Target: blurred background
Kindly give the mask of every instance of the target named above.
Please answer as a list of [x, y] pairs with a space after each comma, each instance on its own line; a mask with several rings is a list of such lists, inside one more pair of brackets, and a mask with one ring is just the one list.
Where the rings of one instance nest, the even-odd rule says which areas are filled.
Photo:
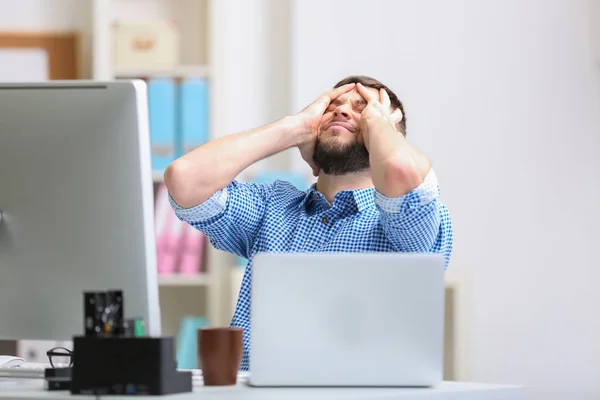
[[[350, 74], [367, 74], [382, 81], [398, 94], [406, 109], [408, 139], [432, 158], [441, 186], [441, 197], [452, 213], [455, 229], [455, 250], [447, 274], [445, 378], [451, 380], [528, 384], [535, 398], [600, 398], [600, 267], [596, 250], [600, 245], [600, 51], [600, 0], [18, 0], [0, 0], [0, 81], [64, 79], [108, 80], [137, 78], [147, 80], [155, 187], [157, 248], [162, 315], [165, 334], [177, 336], [179, 366], [194, 367], [195, 328], [206, 325], [227, 325], [232, 315], [245, 262], [211, 249], [204, 237], [178, 223], [167, 203], [161, 174], [167, 164], [186, 151], [216, 137], [259, 126], [298, 111], [338, 81]], [[238, 178], [245, 181], [289, 180], [304, 188], [314, 181], [296, 148], [258, 163]], [[51, 345], [44, 342], [5, 343], [34, 362]]]

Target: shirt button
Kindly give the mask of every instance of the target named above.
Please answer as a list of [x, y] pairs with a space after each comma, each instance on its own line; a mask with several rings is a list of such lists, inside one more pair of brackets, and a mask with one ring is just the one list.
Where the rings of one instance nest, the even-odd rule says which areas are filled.
[[314, 194], [313, 198], [314, 196], [314, 199], [319, 199], [319, 195], [318, 194]]
[[324, 216], [323, 218], [322, 216], [322, 221], [323, 223], [327, 223], [328, 222], [328, 218]]

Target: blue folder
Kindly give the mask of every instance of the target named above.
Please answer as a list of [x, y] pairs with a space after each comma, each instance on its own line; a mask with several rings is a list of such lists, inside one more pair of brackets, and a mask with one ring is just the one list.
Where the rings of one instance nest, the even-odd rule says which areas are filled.
[[176, 341], [177, 352], [176, 356], [177, 362], [177, 368], [182, 369], [196, 369], [201, 367], [198, 361], [197, 333], [199, 329], [208, 326], [207, 321], [203, 316], [193, 316], [189, 315], [182, 318]]
[[172, 79], [166, 78], [156, 78], [148, 81], [148, 102], [151, 148], [151, 159], [153, 171], [162, 171], [177, 157], [176, 140], [176, 84]]
[[180, 85], [178, 106], [179, 110], [179, 123], [178, 134], [181, 147], [179, 150], [180, 154], [186, 154], [192, 150], [206, 143], [209, 139], [209, 90], [207, 80], [199, 78], [190, 78], [182, 81]]

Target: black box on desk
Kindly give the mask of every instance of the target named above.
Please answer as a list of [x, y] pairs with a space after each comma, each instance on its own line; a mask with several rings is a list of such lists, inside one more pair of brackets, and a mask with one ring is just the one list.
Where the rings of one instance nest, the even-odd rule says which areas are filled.
[[163, 395], [188, 392], [192, 392], [192, 376], [190, 371], [181, 372], [176, 370], [176, 364], [173, 338], [167, 337], [154, 338], [150, 337], [114, 337], [83, 336], [74, 338], [74, 352], [71, 390], [71, 394], [108, 395]]

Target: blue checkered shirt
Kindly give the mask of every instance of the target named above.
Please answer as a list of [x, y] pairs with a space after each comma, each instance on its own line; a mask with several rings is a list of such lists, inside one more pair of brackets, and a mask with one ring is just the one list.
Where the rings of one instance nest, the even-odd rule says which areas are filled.
[[436, 252], [444, 255], [447, 267], [451, 255], [453, 240], [452, 225], [448, 210], [439, 200], [440, 191], [435, 174], [432, 169], [420, 186], [403, 196], [389, 199], [373, 188], [339, 192], [331, 205], [313, 186], [305, 191], [301, 191], [288, 182], [282, 181], [266, 184], [233, 182], [225, 188], [217, 192], [205, 202], [193, 208], [181, 208], [170, 198], [171, 204], [179, 218], [197, 228], [207, 236], [214, 247], [248, 259], [235, 311], [230, 325], [243, 328], [244, 334], [244, 347], [241, 370], [249, 370], [251, 280], [252, 276], [252, 258], [258, 252]]

